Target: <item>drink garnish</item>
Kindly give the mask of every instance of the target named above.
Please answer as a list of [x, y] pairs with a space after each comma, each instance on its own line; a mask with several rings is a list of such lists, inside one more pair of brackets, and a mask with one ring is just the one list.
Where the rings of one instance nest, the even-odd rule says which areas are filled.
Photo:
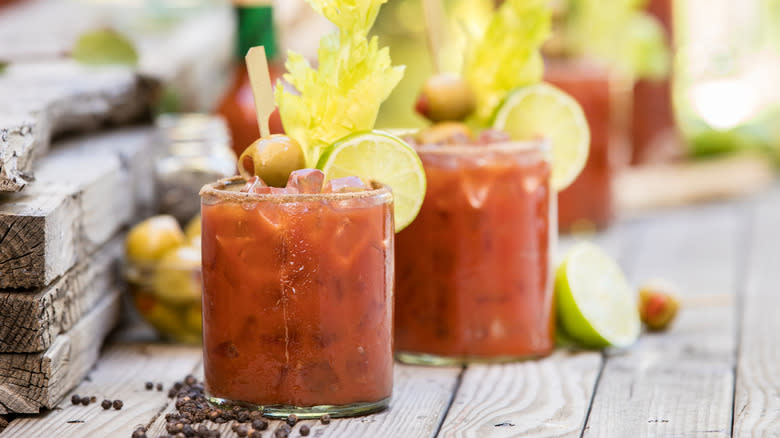
[[540, 51], [541, 45], [550, 34], [551, 24], [551, 14], [547, 0], [506, 0], [494, 14], [483, 35], [474, 36], [466, 51], [464, 63], [463, 76], [469, 82], [477, 99], [476, 111], [473, 117], [480, 126], [488, 126], [497, 108], [512, 90], [541, 81], [544, 70], [543, 60]]
[[315, 167], [323, 150], [341, 138], [360, 131], [369, 131], [374, 127], [379, 107], [402, 78], [404, 67], [392, 66], [388, 48], [379, 48], [377, 36], [369, 39], [368, 33], [376, 18], [380, 7], [388, 0], [306, 0], [314, 9], [333, 23], [339, 31], [322, 38], [319, 50], [319, 65], [315, 70], [301, 54], [290, 52], [286, 64], [288, 72], [284, 77], [298, 92], [286, 90], [281, 83], [277, 83], [276, 100], [286, 132], [303, 146], [307, 167]]

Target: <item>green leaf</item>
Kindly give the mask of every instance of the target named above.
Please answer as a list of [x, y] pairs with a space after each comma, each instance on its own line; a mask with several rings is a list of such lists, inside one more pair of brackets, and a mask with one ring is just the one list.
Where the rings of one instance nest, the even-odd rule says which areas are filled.
[[469, 45], [466, 56], [463, 75], [472, 87], [477, 97], [477, 106], [475, 117], [477, 124], [484, 126], [488, 124], [496, 109], [511, 90], [540, 81], [543, 76], [543, 60], [539, 50], [541, 45], [550, 34], [551, 22], [551, 12], [546, 0], [507, 0], [495, 13], [484, 34], [477, 38]]
[[321, 40], [318, 53], [319, 63], [317, 69], [312, 68], [306, 59], [293, 51], [288, 54], [286, 80], [295, 87], [297, 93], [285, 89], [281, 83], [277, 84], [275, 99], [287, 134], [301, 144], [305, 153], [307, 165], [313, 167], [325, 147], [351, 133], [373, 129], [380, 106], [403, 76], [403, 67], [392, 66], [388, 48], [378, 48], [378, 41], [376, 37], [369, 39], [367, 35], [377, 16], [379, 9], [387, 0], [307, 0], [315, 10], [319, 12], [336, 25], [338, 32], [328, 35]]
[[9, 63], [2, 61], [0, 61], [0, 74], [4, 73], [9, 64]]
[[636, 0], [612, 0], [608, 8], [599, 0], [569, 0], [569, 12], [564, 30], [566, 45], [570, 53], [577, 55], [584, 55], [599, 59], [637, 78], [658, 79], [665, 77], [669, 70], [671, 57], [663, 28], [656, 18], [643, 11], [644, 2]]
[[138, 62], [138, 55], [132, 42], [122, 35], [111, 29], [101, 29], [87, 32], [81, 35], [78, 39], [73, 49], [72, 54], [73, 59], [85, 65], [121, 65], [136, 66]]

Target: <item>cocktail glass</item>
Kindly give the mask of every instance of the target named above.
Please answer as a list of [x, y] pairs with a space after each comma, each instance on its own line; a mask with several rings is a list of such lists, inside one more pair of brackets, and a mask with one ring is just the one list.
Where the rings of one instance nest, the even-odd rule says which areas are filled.
[[417, 149], [424, 165], [428, 182], [426, 196], [420, 213], [414, 222], [397, 236], [395, 334], [396, 357], [403, 362], [419, 364], [442, 365], [484, 361], [510, 361], [549, 354], [554, 346], [552, 254], [557, 234], [556, 219], [556, 191], [551, 188], [550, 147], [544, 140], [529, 142], [512, 142], [487, 145], [423, 146]]
[[590, 232], [607, 227], [614, 217], [612, 184], [615, 167], [628, 162], [630, 153], [627, 142], [627, 126], [630, 116], [631, 89], [628, 84], [604, 66], [584, 60], [548, 61], [545, 72], [545, 80], [558, 87], [578, 101], [584, 112], [589, 126], [591, 139], [589, 154], [586, 165], [576, 180], [559, 194], [558, 222], [561, 232], [582, 231]]
[[341, 193], [295, 194], [258, 194], [240, 192], [246, 180], [236, 177], [205, 186], [202, 191], [203, 337], [205, 388], [211, 401], [220, 404], [246, 405], [262, 410], [266, 416], [312, 418], [327, 414], [336, 417], [363, 414], [383, 409], [388, 405], [392, 388], [392, 325], [394, 258], [394, 232], [391, 191], [385, 186], [375, 184], [371, 190]]

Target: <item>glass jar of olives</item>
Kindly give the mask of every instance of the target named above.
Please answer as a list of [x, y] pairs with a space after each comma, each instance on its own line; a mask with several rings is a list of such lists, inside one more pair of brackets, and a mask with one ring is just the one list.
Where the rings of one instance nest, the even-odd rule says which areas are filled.
[[199, 212], [200, 206], [199, 190], [204, 185], [218, 179], [233, 175], [236, 171], [236, 158], [231, 148], [229, 133], [222, 117], [195, 113], [188, 114], [166, 114], [159, 116], [156, 122], [159, 132], [159, 155], [156, 165], [156, 177], [159, 196], [158, 201], [159, 213], [172, 215], [181, 223], [188, 221]]
[[134, 306], [142, 318], [154, 328], [162, 338], [178, 342], [196, 344], [201, 342], [201, 289], [200, 216], [196, 216], [183, 231], [177, 221], [170, 215], [159, 215], [147, 219], [134, 226], [127, 235], [122, 270], [123, 275], [128, 284]]

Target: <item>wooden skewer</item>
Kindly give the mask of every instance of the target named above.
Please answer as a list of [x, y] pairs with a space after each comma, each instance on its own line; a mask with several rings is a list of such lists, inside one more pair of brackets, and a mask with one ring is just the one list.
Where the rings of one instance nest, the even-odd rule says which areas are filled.
[[429, 47], [434, 69], [436, 73], [440, 73], [442, 69], [440, 56], [445, 34], [444, 30], [445, 14], [441, 0], [423, 0], [423, 13], [426, 26], [427, 36]]
[[246, 62], [255, 104], [257, 118], [261, 137], [266, 137], [270, 136], [269, 118], [275, 108], [273, 96], [273, 88], [271, 82], [265, 50], [263, 46], [251, 47], [245, 58]]

